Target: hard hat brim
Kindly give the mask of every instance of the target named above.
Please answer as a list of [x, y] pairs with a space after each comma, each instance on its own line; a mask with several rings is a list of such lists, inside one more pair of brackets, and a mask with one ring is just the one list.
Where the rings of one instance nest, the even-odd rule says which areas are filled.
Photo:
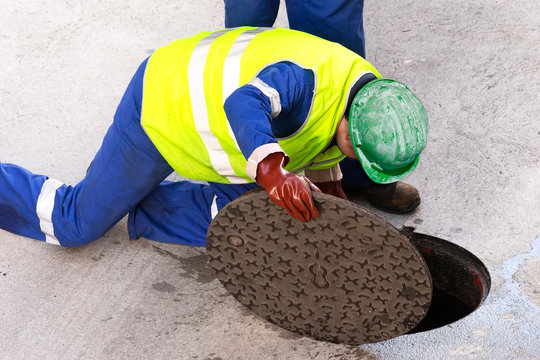
[[411, 173], [416, 167], [419, 161], [420, 156], [418, 155], [410, 164], [400, 168], [388, 170], [380, 170], [375, 167], [379, 167], [374, 163], [370, 162], [359, 149], [355, 148], [355, 151], [359, 159], [361, 165], [363, 169], [370, 179], [376, 183], [382, 184], [386, 184], [396, 182], [402, 179]]

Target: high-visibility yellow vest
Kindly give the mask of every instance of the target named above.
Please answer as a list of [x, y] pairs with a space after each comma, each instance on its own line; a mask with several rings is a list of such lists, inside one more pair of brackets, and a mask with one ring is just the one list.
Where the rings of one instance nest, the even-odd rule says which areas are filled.
[[236, 89], [254, 79], [261, 70], [276, 62], [289, 61], [313, 72], [316, 86], [310, 113], [303, 125], [296, 133], [286, 138], [278, 139], [278, 143], [291, 159], [285, 168], [290, 171], [301, 172], [304, 168], [319, 169], [332, 167], [345, 157], [336, 146], [329, 146], [345, 110], [350, 89], [358, 78], [367, 72], [380, 76], [375, 68], [359, 56], [338, 44], [327, 41], [305, 33], [287, 29], [242, 27], [214, 32], [204, 32], [188, 38], [178, 40], [155, 51], [148, 61], [144, 79], [141, 123], [152, 142], [167, 161], [179, 174], [187, 178], [223, 183], [241, 183], [254, 182], [246, 174], [247, 160], [241, 152], [227, 120], [223, 105], [228, 96]]

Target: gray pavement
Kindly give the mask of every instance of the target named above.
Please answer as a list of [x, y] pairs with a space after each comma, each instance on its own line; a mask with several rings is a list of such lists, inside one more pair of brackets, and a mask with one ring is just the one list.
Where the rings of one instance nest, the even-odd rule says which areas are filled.
[[[508, 1], [472, 0], [417, 2], [384, 0], [366, 3], [365, 16], [368, 58], [383, 74], [405, 82], [424, 100], [430, 119], [429, 143], [417, 170], [407, 180], [420, 189], [424, 200], [418, 212], [405, 216], [385, 216], [397, 226], [414, 224], [418, 231], [445, 238], [477, 254], [491, 270], [493, 289], [485, 305], [463, 320], [441, 329], [358, 347], [324, 343], [291, 334], [252, 315], [227, 294], [206, 265], [204, 249], [162, 244], [146, 240], [128, 241], [124, 220], [98, 241], [80, 248], [65, 249], [0, 231], [0, 359], [473, 359], [540, 359], [540, 119], [540, 3], [535, 0]], [[223, 27], [223, 8], [221, 0], [161, 2], [135, 1], [46, 2], [32, 0], [3, 2], [0, 14], [0, 43], [2, 62], [0, 69], [0, 161], [14, 163], [71, 184], [80, 180], [99, 146], [125, 88], [138, 64], [156, 48], [195, 32]], [[287, 25], [282, 10], [277, 25]]]

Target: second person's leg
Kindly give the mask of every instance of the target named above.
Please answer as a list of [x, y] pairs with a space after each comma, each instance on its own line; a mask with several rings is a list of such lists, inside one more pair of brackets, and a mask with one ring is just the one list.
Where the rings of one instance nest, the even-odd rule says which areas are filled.
[[277, 16], [280, 0], [225, 0], [225, 25], [227, 28], [244, 26], [250, 26], [271, 27], [274, 23]]
[[290, 28], [306, 32], [343, 45], [363, 57], [365, 57], [365, 41], [363, 23], [363, 14], [364, 0], [287, 0], [286, 3]]

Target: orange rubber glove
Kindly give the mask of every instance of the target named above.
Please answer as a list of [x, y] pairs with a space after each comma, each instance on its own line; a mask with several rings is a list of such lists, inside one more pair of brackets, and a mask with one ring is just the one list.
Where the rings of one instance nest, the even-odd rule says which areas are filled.
[[340, 180], [339, 181], [335, 181], [319, 182], [315, 183], [315, 184], [323, 193], [335, 196], [343, 199], [348, 200], [348, 199], [342, 187], [342, 184]]
[[285, 157], [284, 153], [272, 153], [258, 164], [256, 183], [265, 188], [272, 202], [282, 207], [293, 217], [303, 222], [307, 222], [312, 219], [316, 218], [320, 215], [313, 201], [311, 193], [311, 189], [319, 192], [321, 191], [306, 178], [287, 171], [283, 169]]

